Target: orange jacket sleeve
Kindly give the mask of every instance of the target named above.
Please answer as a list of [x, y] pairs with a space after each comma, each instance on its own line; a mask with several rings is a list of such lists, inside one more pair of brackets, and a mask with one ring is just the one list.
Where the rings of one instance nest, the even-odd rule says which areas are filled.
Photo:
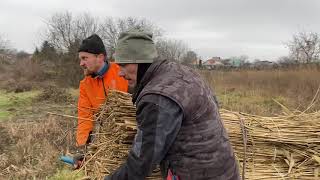
[[92, 131], [93, 127], [93, 113], [92, 109], [93, 109], [92, 105], [90, 102], [85, 90], [84, 84], [80, 83], [80, 88], [79, 86], [80, 91], [78, 103], [78, 122], [76, 138], [77, 146], [81, 146], [86, 144], [90, 131]]

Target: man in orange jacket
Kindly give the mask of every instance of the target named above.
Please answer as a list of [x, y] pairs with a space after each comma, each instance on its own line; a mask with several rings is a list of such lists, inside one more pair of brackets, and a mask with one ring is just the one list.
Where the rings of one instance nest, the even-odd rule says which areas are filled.
[[90, 140], [90, 134], [92, 131], [94, 126], [93, 115], [104, 101], [107, 95], [109, 89], [114, 89], [126, 92], [128, 91], [128, 82], [124, 79], [118, 75], [120, 69], [118, 65], [106, 61], [106, 52], [105, 47], [101, 39], [98, 35], [94, 34], [93, 35], [83, 40], [78, 52], [79, 52], [80, 66], [84, 69], [85, 78], [81, 81], [79, 86], [80, 92], [78, 103], [78, 125], [76, 137], [76, 145], [80, 148], [87, 144]]

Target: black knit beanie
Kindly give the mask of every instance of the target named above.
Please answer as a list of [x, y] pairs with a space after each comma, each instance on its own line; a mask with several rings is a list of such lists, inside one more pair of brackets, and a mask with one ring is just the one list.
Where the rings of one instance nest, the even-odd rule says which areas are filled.
[[94, 34], [89, 37], [83, 40], [78, 51], [79, 52], [86, 52], [94, 54], [104, 54], [106, 57], [106, 50], [102, 40], [97, 34]]

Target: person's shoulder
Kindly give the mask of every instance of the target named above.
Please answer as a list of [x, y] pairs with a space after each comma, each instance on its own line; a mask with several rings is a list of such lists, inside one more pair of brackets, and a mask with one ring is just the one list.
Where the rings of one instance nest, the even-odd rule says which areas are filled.
[[151, 93], [153, 94], [147, 94], [143, 96], [137, 104], [137, 108], [139, 109], [144, 107], [147, 105], [151, 105], [156, 106], [166, 111], [174, 112], [174, 111], [178, 112], [183, 110], [182, 109], [179, 103], [172, 99], [168, 97], [159, 94], [155, 94]]
[[80, 81], [80, 85], [84, 85], [89, 83], [93, 81], [95, 79], [90, 76], [86, 76]]
[[117, 64], [113, 62], [110, 62], [109, 69], [108, 68], [108, 73], [107, 74], [114, 77], [119, 77], [120, 78], [119, 74], [118, 76], [120, 70], [120, 66]]
[[121, 70], [120, 69], [119, 65], [113, 62], [110, 62], [110, 69], [112, 69], [117, 71]]
[[154, 93], [150, 93], [148, 94], [147, 94], [141, 97], [140, 102], [151, 103], [158, 104], [156, 105], [164, 106], [164, 107], [168, 105], [173, 103], [175, 104], [176, 102], [172, 99], [166, 96], [160, 94]]

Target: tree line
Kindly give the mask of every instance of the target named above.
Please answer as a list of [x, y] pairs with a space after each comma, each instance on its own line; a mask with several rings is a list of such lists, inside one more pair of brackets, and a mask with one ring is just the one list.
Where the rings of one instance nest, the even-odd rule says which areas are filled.
[[87, 37], [95, 33], [101, 37], [105, 45], [107, 53], [108, 60], [113, 60], [116, 44], [120, 33], [134, 28], [137, 29], [152, 33], [160, 56], [162, 58], [181, 62], [186, 64], [197, 58], [197, 54], [193, 51], [191, 51], [187, 44], [181, 40], [169, 39], [163, 38], [164, 30], [149, 20], [142, 18], [128, 17], [124, 18], [106, 17], [102, 19], [97, 18], [87, 13], [75, 15], [69, 12], [65, 12], [61, 13], [56, 13], [46, 20], [46, 29], [42, 36], [43, 42], [41, 46], [34, 51], [34, 58], [50, 67], [55, 68], [55, 77], [60, 76], [63, 80], [68, 81], [65, 83], [76, 87], [82, 78], [81, 68], [80, 70], [77, 54], [78, 49], [82, 40]]
[[[134, 28], [152, 33], [160, 58], [176, 61], [185, 64], [190, 64], [201, 58], [182, 40], [164, 38], [165, 31], [154, 23], [144, 18], [129, 17], [123, 18], [110, 17], [100, 18], [95, 17], [88, 13], [76, 14], [76, 15], [69, 12], [61, 12], [54, 14], [45, 20], [45, 27], [40, 37], [42, 44], [35, 49], [32, 58], [32, 62], [38, 65], [42, 68], [43, 76], [53, 79], [67, 86], [78, 86], [79, 82], [83, 77], [81, 68], [79, 66], [78, 53], [78, 49], [82, 40], [87, 37], [93, 34], [97, 34], [103, 39], [108, 55], [108, 60], [113, 60], [113, 56], [118, 38], [121, 32]], [[292, 40], [288, 41], [285, 45], [289, 50], [289, 55], [279, 58], [278, 62], [283, 64], [302, 63], [310, 63], [319, 61], [320, 51], [320, 35], [315, 32], [300, 32], [293, 35]], [[10, 46], [10, 42], [0, 37], [0, 54], [12, 53]], [[24, 58], [29, 56], [25, 51], [15, 52], [17, 58]], [[243, 56], [243, 64], [248, 61], [248, 56]]]

